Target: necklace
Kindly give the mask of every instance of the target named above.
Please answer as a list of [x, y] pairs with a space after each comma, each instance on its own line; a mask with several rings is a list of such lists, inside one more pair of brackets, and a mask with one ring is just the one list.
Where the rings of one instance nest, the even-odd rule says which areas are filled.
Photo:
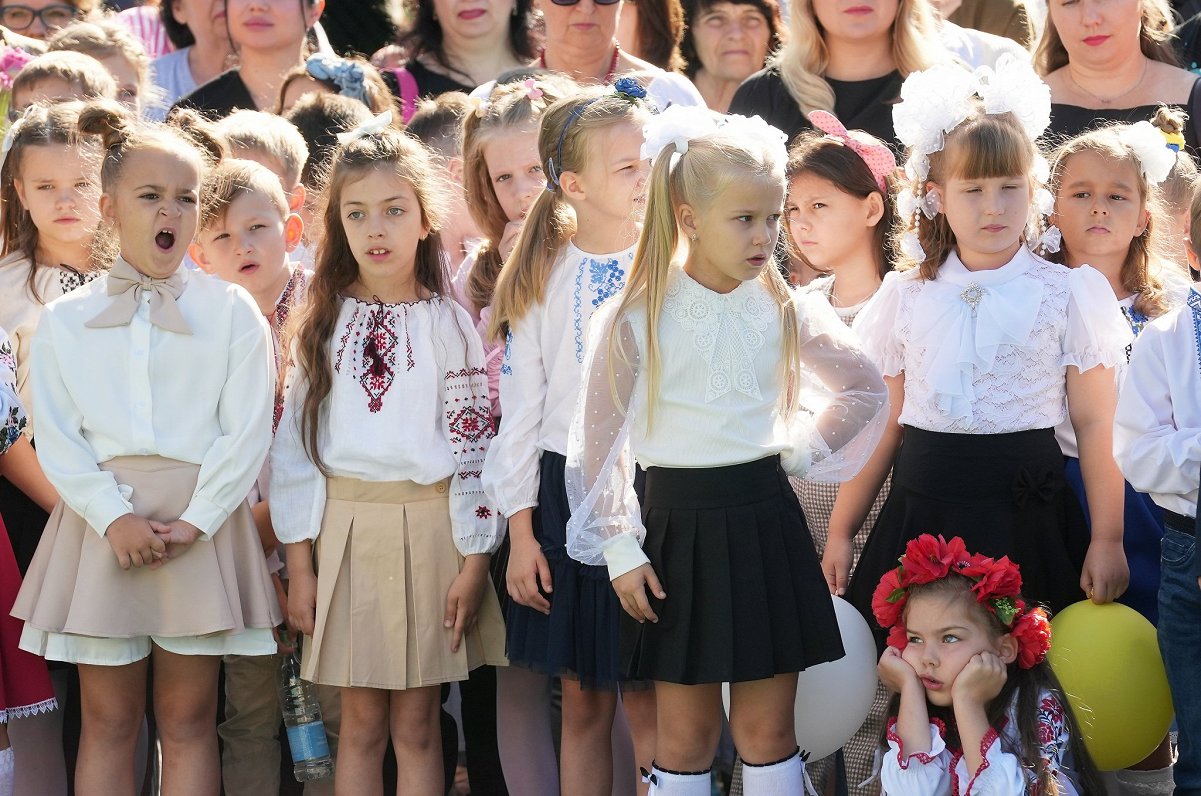
[[1074, 86], [1082, 93], [1086, 95], [1101, 105], [1110, 105], [1128, 95], [1142, 85], [1148, 71], [1150, 60], [1144, 57], [1143, 69], [1138, 80], [1121, 93], [1109, 98], [1103, 98], [1098, 96], [1082, 86], [1075, 78], [1070, 65], [1067, 66], [1067, 70], [1068, 76]]
[[[620, 46], [615, 44], [607, 72], [602, 81], [603, 85], [611, 83], [615, 75], [620, 53]], [[539, 66], [544, 69], [548, 69], [544, 48], [539, 54]]]

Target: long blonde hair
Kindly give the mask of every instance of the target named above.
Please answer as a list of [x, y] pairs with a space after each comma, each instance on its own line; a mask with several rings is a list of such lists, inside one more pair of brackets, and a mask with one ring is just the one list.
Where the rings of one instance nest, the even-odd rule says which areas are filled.
[[[658, 331], [672, 263], [681, 240], [675, 211], [682, 203], [701, 209], [736, 182], [756, 179], [784, 184], [785, 162], [776, 158], [768, 148], [720, 131], [688, 141], [687, 150], [676, 159], [676, 144], [670, 144], [659, 153], [649, 179], [645, 220], [625, 290], [615, 315], [614, 330], [635, 306], [646, 307], [645, 350], [642, 354], [642, 366], [646, 374], [647, 422], [652, 423], [661, 370]], [[795, 384], [800, 370], [798, 326], [791, 292], [780, 270], [771, 263], [758, 278], [768, 287], [781, 312], [782, 330], [780, 369], [783, 410], [790, 413], [796, 406]], [[615, 391], [615, 380], [612, 363], [629, 359], [615, 332], [609, 340], [610, 383]]]
[[555, 103], [544, 113], [539, 133], [539, 154], [548, 180], [547, 189], [536, 198], [527, 215], [512, 252], [502, 268], [496, 284], [489, 335], [499, 339], [507, 334], [511, 326], [522, 319], [534, 304], [540, 301], [558, 253], [576, 231], [576, 218], [558, 183], [558, 177], [565, 171], [577, 172], [583, 169], [594, 155], [591, 146], [616, 124], [623, 122], [641, 122], [644, 106], [610, 90], [582, 93]]
[[[1172, 44], [1175, 26], [1169, 0], [1140, 0], [1142, 12], [1140, 22], [1140, 51], [1146, 58], [1176, 66], [1180, 64]], [[1069, 56], [1051, 16], [1048, 12], [1045, 22], [1044, 30], [1035, 50], [1033, 60], [1036, 73], [1045, 76], [1069, 64]]]
[[[815, 109], [834, 111], [834, 91], [824, 76], [829, 64], [829, 54], [822, 31], [812, 7], [812, 0], [793, 0], [786, 43], [768, 62], [777, 69], [789, 93], [806, 116]], [[902, 78], [933, 65], [930, 54], [939, 47], [933, 36], [934, 23], [928, 0], [899, 0], [898, 10], [892, 26], [892, 54], [894, 63]]]

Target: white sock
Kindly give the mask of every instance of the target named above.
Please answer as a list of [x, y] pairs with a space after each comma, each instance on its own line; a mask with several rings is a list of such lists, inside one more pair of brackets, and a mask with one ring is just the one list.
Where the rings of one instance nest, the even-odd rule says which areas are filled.
[[1171, 766], [1162, 769], [1152, 770], [1124, 770], [1116, 772], [1116, 778], [1122, 796], [1171, 796], [1174, 790], [1174, 784]]
[[743, 784], [745, 796], [797, 796], [805, 792], [804, 764], [797, 752], [790, 757], [778, 762], [762, 765], [749, 764], [743, 760]]
[[651, 784], [647, 796], [711, 796], [712, 791], [710, 770], [699, 772], [669, 772], [659, 768], [656, 763], [649, 774], [644, 771], [643, 779]]
[[14, 796], [15, 769], [14, 752], [11, 747], [0, 751], [0, 796]]

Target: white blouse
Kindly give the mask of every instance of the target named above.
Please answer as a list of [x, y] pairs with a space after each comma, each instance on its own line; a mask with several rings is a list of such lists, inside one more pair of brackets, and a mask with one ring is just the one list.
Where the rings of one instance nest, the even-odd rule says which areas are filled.
[[102, 275], [104, 271], [79, 272], [62, 266], [38, 266], [34, 275], [32, 289], [29, 280], [31, 261], [19, 252], [13, 252], [0, 260], [0, 327], [7, 330], [16, 360], [16, 381], [18, 393], [29, 417], [24, 433], [33, 436], [33, 396], [29, 376], [31, 343], [45, 304], [78, 288]]
[[[440, 297], [403, 304], [370, 303], [344, 297], [328, 352], [333, 374], [331, 390], [323, 404], [318, 443], [322, 460], [331, 475], [370, 481], [410, 481], [429, 485], [451, 476], [450, 509], [456, 547], [464, 555], [493, 552], [501, 540], [498, 514], [485, 497], [480, 483], [482, 464], [493, 433], [481, 343], [465, 311], [451, 300]], [[271, 497], [273, 526], [280, 541], [288, 544], [318, 537], [326, 497], [326, 478], [306, 453], [300, 426], [307, 381], [298, 364], [290, 369], [286, 380], [283, 415], [271, 448]]]
[[969, 271], [953, 252], [940, 268], [936, 280], [922, 280], [917, 269], [887, 275], [881, 287], [853, 324], [865, 350], [888, 377], [905, 372], [905, 398], [898, 422], [931, 431], [961, 433], [1004, 433], [1054, 427], [1066, 418], [1066, 368], [1113, 367], [1123, 361], [1132, 336], [1106, 278], [1088, 265], [1073, 269], [1043, 260], [1022, 246], [1010, 262], [995, 270]]
[[101, 328], [84, 326], [110, 304], [106, 276], [47, 305], [32, 345], [32, 379], [39, 412], [38, 459], [62, 499], [102, 536], [115, 519], [132, 511], [127, 487], [96, 465], [116, 457], [154, 455], [200, 465], [198, 484], [183, 519], [210, 537], [245, 498], [266, 455], [271, 435], [274, 364], [270, 331], [257, 305], [242, 288], [180, 267], [184, 288], [176, 303], [192, 334], [186, 335], [163, 330], [149, 322], [150, 293], [145, 293], [129, 325]]
[[1148, 493], [1157, 505], [1182, 515], [1195, 516], [1198, 498], [1198, 475], [1201, 471], [1201, 296], [1195, 287], [1189, 293], [1186, 305], [1153, 321], [1146, 327], [1133, 347], [1128, 373], [1119, 396], [1115, 420], [1114, 438], [1115, 458], [1127, 481], [1138, 491]]
[[[1037, 792], [1033, 769], [1014, 753], [1019, 742], [1016, 709], [1011, 705], [1000, 730], [990, 729], [982, 741], [983, 763], [975, 772], [968, 770], [961, 750], [947, 748], [945, 741], [946, 727], [937, 719], [930, 722], [930, 751], [908, 754], [896, 732], [896, 718], [890, 719], [886, 732], [887, 750], [884, 755], [880, 772], [883, 796], [1019, 796]], [[1044, 692], [1040, 701], [1036, 728], [1031, 729], [1039, 739], [1040, 756], [1050, 768], [1063, 796], [1078, 796], [1079, 792], [1071, 774], [1073, 764], [1069, 750], [1070, 736], [1062, 703], [1049, 692]]]
[[589, 565], [607, 564], [612, 578], [647, 562], [640, 546], [645, 534], [633, 485], [633, 461], [645, 467], [721, 467], [781, 454], [783, 467], [791, 474], [819, 481], [843, 481], [856, 474], [876, 447], [887, 418], [887, 395], [882, 378], [821, 295], [794, 294], [791, 310], [796, 313], [802, 370], [796, 383], [802, 409], [787, 418], [781, 414], [781, 312], [769, 288], [761, 279], [749, 280], [724, 295], [705, 288], [676, 266], [670, 272], [658, 330], [661, 378], [650, 406], [642, 363], [647, 347], [645, 305], [616, 318], [617, 301], [605, 306], [593, 320], [580, 396], [569, 439], [566, 481], [572, 516], [567, 529], [569, 555]]
[[579, 393], [589, 322], [600, 305], [624, 288], [636, 247], [612, 254], [593, 255], [569, 243], [559, 254], [546, 285], [543, 299], [514, 325], [506, 339], [500, 377], [500, 398], [504, 411], [503, 422], [484, 467], [484, 487], [506, 517], [538, 504], [540, 451], [567, 454], [569, 431]]
[[15, 361], [11, 344], [4, 330], [0, 327], [0, 455], [6, 452], [18, 439], [26, 424], [26, 417], [16, 391]]

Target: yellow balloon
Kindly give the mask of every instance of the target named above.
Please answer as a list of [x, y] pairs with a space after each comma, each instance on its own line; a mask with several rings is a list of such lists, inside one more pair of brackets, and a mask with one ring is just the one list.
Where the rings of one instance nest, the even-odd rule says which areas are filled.
[[1115, 603], [1100, 605], [1084, 600], [1061, 611], [1052, 621], [1052, 641], [1048, 660], [1063, 687], [1084, 737], [1086, 746], [1100, 770], [1120, 770], [1141, 761], [1159, 745], [1168, 732], [1173, 716], [1170, 690], [1153, 625], [1131, 608]]

